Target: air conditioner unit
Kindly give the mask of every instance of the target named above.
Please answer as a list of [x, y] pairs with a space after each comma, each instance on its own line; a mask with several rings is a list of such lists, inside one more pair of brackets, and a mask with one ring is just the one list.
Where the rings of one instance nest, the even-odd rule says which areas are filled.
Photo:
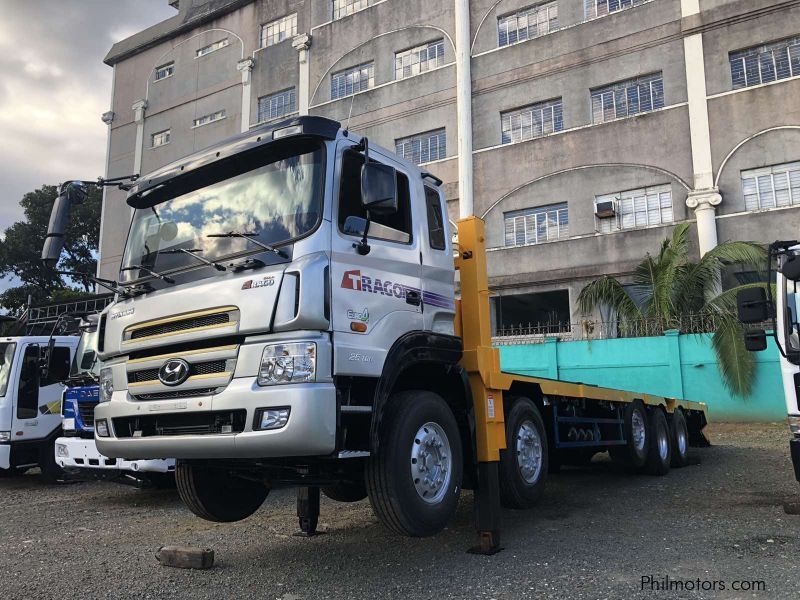
[[596, 208], [595, 213], [598, 218], [610, 218], [616, 216], [616, 201], [611, 200], [596, 203]]

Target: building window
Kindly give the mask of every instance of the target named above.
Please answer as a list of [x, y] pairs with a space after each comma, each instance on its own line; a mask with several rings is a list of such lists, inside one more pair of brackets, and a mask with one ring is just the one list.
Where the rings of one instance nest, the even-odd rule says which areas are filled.
[[297, 12], [275, 20], [261, 26], [260, 35], [260, 47], [265, 48], [276, 44], [297, 35]]
[[650, 0], [584, 0], [585, 17], [589, 19], [613, 13], [642, 4]]
[[374, 62], [370, 62], [347, 69], [333, 74], [331, 80], [331, 99], [333, 100], [354, 94], [374, 87]]
[[228, 46], [229, 42], [227, 37], [212, 44], [205, 46], [201, 48], [196, 51], [196, 57], [201, 57], [211, 53]]
[[168, 144], [170, 142], [171, 132], [169, 129], [152, 134], [151, 137], [151, 147], [155, 148], [161, 146]]
[[225, 118], [226, 114], [226, 110], [220, 110], [213, 113], [202, 116], [193, 120], [193, 127], [198, 127], [220, 120]]
[[333, 0], [333, 18], [334, 20], [342, 18], [364, 9], [374, 4], [377, 0]]
[[787, 206], [800, 205], [800, 162], [794, 162], [765, 168], [746, 171], [741, 172], [742, 186], [746, 210], [751, 211]]
[[174, 62], [170, 62], [155, 68], [155, 81], [163, 80], [164, 79], [170, 77], [174, 74]]
[[733, 89], [737, 89], [761, 84], [800, 75], [800, 35], [795, 37], [768, 44], [732, 52], [729, 56]]
[[559, 25], [558, 18], [558, 7], [557, 2], [548, 2], [507, 15], [498, 18], [498, 42], [500, 47], [505, 46], [544, 35], [558, 29]]
[[539, 137], [563, 130], [563, 119], [562, 100], [558, 99], [531, 105], [510, 111], [501, 113], [502, 144], [512, 143]]
[[504, 213], [505, 229], [505, 247], [521, 246], [540, 243], [566, 237], [569, 235], [569, 222], [567, 202], [545, 206]]
[[659, 109], [664, 107], [663, 75], [659, 73], [621, 82], [591, 91], [592, 122], [597, 124]]
[[595, 205], [612, 201], [615, 215], [603, 218], [598, 218], [598, 231], [602, 233], [609, 233], [620, 230], [656, 225], [674, 222], [671, 185], [667, 184], [599, 196], [595, 197]]
[[446, 134], [445, 129], [440, 129], [396, 140], [396, 153], [403, 158], [417, 164], [425, 163], [446, 158]]
[[395, 54], [395, 79], [399, 80], [431, 70], [444, 64], [444, 43], [443, 39], [410, 49]]
[[296, 92], [294, 87], [277, 93], [258, 98], [258, 122], [263, 122], [283, 117], [289, 114], [296, 112]]

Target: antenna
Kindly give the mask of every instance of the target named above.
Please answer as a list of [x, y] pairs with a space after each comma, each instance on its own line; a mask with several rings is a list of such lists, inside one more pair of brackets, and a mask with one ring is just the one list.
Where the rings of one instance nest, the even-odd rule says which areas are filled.
[[352, 115], [353, 106], [355, 97], [354, 93], [351, 97], [351, 104], [349, 110], [348, 118], [347, 123], [345, 127], [345, 131], [349, 131], [350, 122]]

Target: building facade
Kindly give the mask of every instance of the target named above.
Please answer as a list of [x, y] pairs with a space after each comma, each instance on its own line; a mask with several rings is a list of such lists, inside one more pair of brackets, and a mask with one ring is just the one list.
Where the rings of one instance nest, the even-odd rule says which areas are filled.
[[[258, 0], [172, 0], [176, 16], [114, 45], [104, 61], [115, 69], [112, 106], [104, 118], [109, 127], [107, 177], [145, 173], [241, 131], [299, 113], [335, 118], [441, 177], [453, 221], [459, 216], [459, 168], [473, 188], [474, 212], [486, 220], [490, 275], [497, 328], [524, 323], [566, 323], [579, 321], [575, 298], [585, 284], [603, 274], [627, 277], [647, 252], [655, 253], [676, 223], [692, 221], [693, 252], [698, 256], [725, 240], [771, 241], [798, 237], [800, 216], [800, 0]], [[131, 214], [122, 192], [108, 190], [104, 202], [99, 275], [115, 279]], [[459, 128], [456, 48], [469, 46], [466, 91], [472, 126]]]

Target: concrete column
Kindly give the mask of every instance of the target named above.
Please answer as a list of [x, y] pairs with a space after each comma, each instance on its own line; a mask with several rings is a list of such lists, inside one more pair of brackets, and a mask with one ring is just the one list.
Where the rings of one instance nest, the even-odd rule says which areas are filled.
[[299, 69], [298, 94], [298, 110], [300, 115], [309, 115], [310, 77], [310, 68], [309, 53], [313, 37], [309, 34], [300, 34], [295, 37], [292, 42], [292, 46], [298, 51]]
[[246, 133], [250, 128], [251, 96], [251, 73], [256, 61], [252, 58], [247, 58], [237, 62], [237, 69], [242, 73], [242, 89], [241, 112], [241, 131]]
[[700, 254], [703, 255], [710, 250], [717, 246], [718, 241], [715, 216], [716, 212], [716, 208], [722, 201], [722, 197], [717, 190], [712, 188], [707, 190], [696, 190], [689, 193], [686, 202], [686, 206], [695, 211], [697, 226], [698, 238]]
[[459, 212], [461, 219], [474, 214], [473, 188], [473, 158], [472, 127], [471, 68], [470, 11], [469, 0], [455, 0], [456, 58], [457, 80], [458, 147], [459, 193]]
[[134, 121], [137, 127], [136, 132], [136, 142], [134, 158], [134, 165], [133, 174], [141, 174], [142, 155], [143, 151], [144, 135], [145, 111], [147, 107], [147, 100], [142, 99], [136, 102], [131, 106], [134, 113]]

